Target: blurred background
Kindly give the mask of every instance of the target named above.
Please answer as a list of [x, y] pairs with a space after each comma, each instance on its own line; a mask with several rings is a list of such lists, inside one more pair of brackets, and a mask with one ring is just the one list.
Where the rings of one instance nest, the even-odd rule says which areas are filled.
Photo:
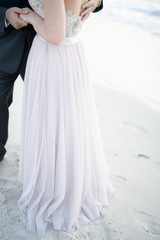
[[93, 80], [98, 82], [108, 87], [108, 86], [128, 91], [137, 95], [138, 94], [140, 98], [158, 110], [160, 110], [160, 0], [104, 0], [104, 9], [98, 14], [93, 14], [89, 20], [90, 24], [90, 37], [87, 35], [87, 29], [84, 37], [84, 44], [86, 47], [86, 52], [92, 60], [91, 69], [99, 69], [99, 75], [98, 79], [95, 79], [96, 74], [93, 74]]
[[118, 21], [121, 21], [132, 24], [147, 30], [148, 31], [159, 36], [160, 36], [160, 1], [158, 0], [106, 0], [104, 1], [105, 7], [103, 14], [107, 17]]

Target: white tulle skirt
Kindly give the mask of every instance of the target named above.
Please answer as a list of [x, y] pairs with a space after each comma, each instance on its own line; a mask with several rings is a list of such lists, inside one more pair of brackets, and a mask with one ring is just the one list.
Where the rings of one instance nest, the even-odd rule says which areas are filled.
[[24, 87], [23, 111], [22, 116], [21, 149], [20, 158], [19, 179], [23, 187], [23, 191], [18, 203], [20, 210], [27, 219], [27, 227], [30, 232], [46, 232], [47, 226], [52, 225], [54, 229], [59, 230], [73, 231], [83, 225], [100, 216], [100, 210], [102, 206], [108, 204], [108, 197], [111, 193], [113, 189], [108, 179], [108, 171], [104, 157], [91, 85], [89, 81], [83, 49], [80, 41], [71, 44], [63, 45], [58, 47], [50, 44], [43, 40], [37, 35], [34, 40], [29, 56], [27, 66]]

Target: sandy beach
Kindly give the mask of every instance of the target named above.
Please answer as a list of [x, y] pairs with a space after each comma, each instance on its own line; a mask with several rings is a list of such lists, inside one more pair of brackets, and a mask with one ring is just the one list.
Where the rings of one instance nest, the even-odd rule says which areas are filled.
[[4, 160], [0, 164], [0, 240], [52, 240], [152, 240], [160, 240], [160, 234], [160, 149], [159, 145], [160, 141], [160, 69], [160, 38], [146, 31], [134, 26], [109, 20], [98, 14], [91, 16], [84, 28], [82, 33], [82, 37], [87, 58], [91, 73], [96, 101], [106, 160], [110, 168], [111, 180], [114, 186], [115, 190], [114, 196], [110, 199], [110, 203], [108, 207], [102, 209], [101, 217], [84, 227], [73, 233], [60, 232], [56, 231], [49, 231], [43, 236], [30, 235], [26, 230], [26, 222], [20, 213], [17, 204], [19, 196], [18, 169], [20, 144], [20, 123], [23, 82], [19, 77], [15, 83], [14, 102], [10, 109], [10, 124], [9, 139], [7, 145], [7, 153]]

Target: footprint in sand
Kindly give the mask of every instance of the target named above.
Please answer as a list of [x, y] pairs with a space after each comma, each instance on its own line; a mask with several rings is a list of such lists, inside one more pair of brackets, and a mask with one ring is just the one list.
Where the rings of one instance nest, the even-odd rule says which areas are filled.
[[118, 175], [116, 175], [115, 178], [115, 182], [119, 184], [125, 184], [127, 181], [127, 179], [122, 176]]
[[141, 153], [137, 154], [138, 159], [139, 158], [146, 159], [150, 159], [149, 156], [148, 156], [144, 154]]
[[114, 153], [114, 156], [117, 157], [119, 156], [118, 153]]
[[160, 236], [160, 224], [158, 223], [158, 219], [156, 222], [156, 220], [153, 216], [146, 212], [142, 211], [135, 210], [137, 217], [135, 219], [137, 223], [141, 226], [146, 233], [157, 236]]
[[143, 127], [139, 125], [133, 123], [127, 122], [122, 122], [123, 125], [129, 127], [130, 127], [137, 130], [139, 132], [143, 134], [148, 134], [147, 128], [146, 130], [144, 127]]
[[151, 215], [150, 214], [143, 211], [135, 210], [137, 213], [141, 214], [151, 217], [153, 216]]
[[[150, 157], [144, 154], [140, 153], [138, 155], [137, 153], [137, 158], [144, 159], [142, 160], [146, 160], [150, 159]], [[153, 161], [152, 163], [154, 168], [156, 168], [154, 169], [159, 171], [160, 165], [160, 161]]]

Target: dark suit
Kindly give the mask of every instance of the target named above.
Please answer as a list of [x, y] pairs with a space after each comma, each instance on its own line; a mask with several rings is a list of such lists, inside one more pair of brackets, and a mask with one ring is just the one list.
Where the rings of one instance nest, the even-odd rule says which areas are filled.
[[25, 28], [18, 30], [14, 29], [11, 25], [5, 28], [5, 13], [8, 8], [15, 7], [23, 8], [28, 6], [28, 0], [0, 0], [0, 156], [4, 155], [6, 151], [4, 147], [6, 143], [8, 136], [8, 125], [9, 113], [8, 108], [12, 102], [13, 86], [15, 81], [19, 74], [24, 77], [26, 61], [31, 44], [35, 33], [31, 25]]
[[[19, 74], [24, 78], [25, 69], [28, 53], [32, 43], [35, 33], [31, 25], [30, 25], [25, 28], [18, 30], [14, 29], [11, 25], [5, 29], [5, 14], [6, 10], [12, 7], [17, 7], [21, 8], [29, 6], [28, 4], [28, 0], [0, 0], [0, 159], [6, 153], [5, 146], [8, 136], [8, 127], [9, 111], [8, 109], [12, 102], [13, 88], [14, 82]], [[95, 12], [101, 10], [104, 4], [101, 5]]]

